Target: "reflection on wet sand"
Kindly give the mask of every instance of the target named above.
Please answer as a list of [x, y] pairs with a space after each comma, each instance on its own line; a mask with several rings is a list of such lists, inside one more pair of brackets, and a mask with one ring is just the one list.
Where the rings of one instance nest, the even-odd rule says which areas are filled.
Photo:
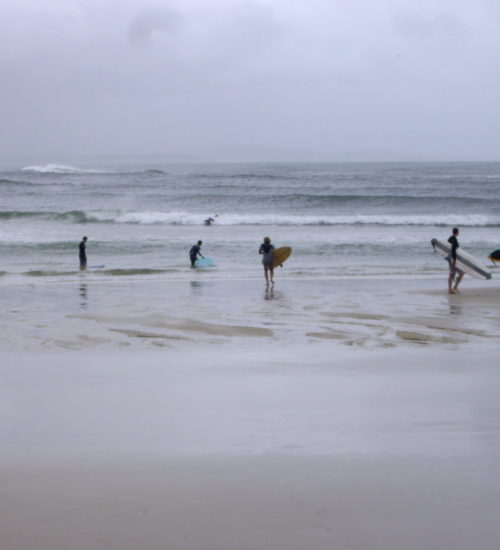
[[87, 283], [81, 282], [79, 288], [80, 301], [80, 305], [83, 309], [87, 308], [88, 304], [88, 292]]
[[274, 284], [268, 285], [270, 284], [266, 284], [265, 292], [264, 297], [267, 301], [268, 300], [274, 299]]
[[463, 308], [461, 304], [454, 303], [453, 304], [451, 300], [449, 303], [449, 311], [450, 315], [462, 315], [463, 313]]
[[190, 286], [191, 294], [192, 294], [196, 296], [200, 296], [202, 293], [203, 282], [199, 281], [194, 281], [194, 280], [190, 282]]

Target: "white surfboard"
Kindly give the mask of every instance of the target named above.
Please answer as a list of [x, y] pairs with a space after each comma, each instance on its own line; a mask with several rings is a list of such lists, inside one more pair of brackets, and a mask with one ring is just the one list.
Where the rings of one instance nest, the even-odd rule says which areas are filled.
[[[491, 279], [491, 274], [482, 263], [471, 255], [459, 248], [456, 251], [456, 266], [458, 269], [471, 276], [478, 279]], [[434, 238], [431, 241], [432, 246], [437, 253], [448, 261], [451, 259], [451, 245], [448, 243]]]

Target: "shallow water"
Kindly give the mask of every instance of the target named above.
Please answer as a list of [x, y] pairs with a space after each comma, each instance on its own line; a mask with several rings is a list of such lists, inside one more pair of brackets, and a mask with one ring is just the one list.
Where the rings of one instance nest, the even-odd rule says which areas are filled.
[[450, 297], [445, 291], [446, 279], [348, 279], [301, 279], [278, 277], [275, 285], [267, 287], [260, 278], [215, 280], [205, 277], [203, 271], [191, 270], [191, 281], [169, 280], [160, 275], [107, 278], [93, 272], [85, 272], [63, 282], [57, 277], [36, 278], [30, 283], [4, 284], [6, 312], [0, 333], [1, 349], [115, 349], [128, 348], [151, 349], [164, 348], [187, 349], [202, 345], [238, 349], [276, 349], [284, 347], [343, 345], [370, 349], [395, 347], [441, 345], [454, 347], [479, 342], [484, 346], [494, 346], [500, 334], [499, 289], [488, 281], [483, 285], [464, 281], [462, 294]]
[[[2, 204], [0, 212], [0, 242], [3, 276], [73, 276], [78, 267], [77, 244], [85, 233], [89, 238], [87, 249], [89, 265], [106, 266], [100, 270], [108, 276], [149, 274], [151, 270], [160, 271], [167, 277], [189, 279], [186, 269], [189, 247], [199, 239], [204, 241], [203, 252], [215, 260], [217, 276], [247, 277], [259, 269], [258, 247], [264, 236], [269, 234], [276, 246], [292, 245], [294, 252], [286, 267], [287, 274], [296, 278], [397, 275], [425, 276], [442, 272], [445, 266], [442, 261], [432, 255], [431, 238], [447, 239], [453, 225], [461, 226], [461, 245], [486, 263], [488, 253], [499, 247], [500, 163], [362, 163], [358, 164], [302, 164], [120, 165], [77, 167], [52, 165], [11, 168], [0, 173]], [[216, 221], [209, 227], [202, 224], [205, 218], [217, 215]]]
[[[6, 306], [0, 341], [5, 349], [82, 349], [100, 347], [189, 347], [201, 342], [247, 348], [264, 345], [341, 344], [360, 347], [423, 346], [431, 344], [456, 345], [478, 340], [488, 342], [499, 334], [496, 293], [466, 303], [467, 295], [453, 299], [446, 295], [447, 264], [431, 250], [431, 237], [447, 238], [453, 225], [461, 226], [460, 245], [487, 263], [486, 255], [499, 246], [500, 163], [378, 164], [259, 164], [72, 166], [51, 165], [11, 168], [0, 173], [2, 204], [0, 215], [1, 288]], [[264, 235], [269, 235], [276, 246], [292, 245], [292, 255], [276, 273], [276, 286], [265, 290], [258, 249]], [[212, 267], [189, 269], [188, 250], [201, 238], [203, 254], [213, 259]], [[87, 234], [88, 271], [78, 271], [78, 243]], [[466, 276], [461, 288], [491, 289], [496, 281], [473, 282]], [[210, 227], [202, 223], [208, 215], [216, 219]]]

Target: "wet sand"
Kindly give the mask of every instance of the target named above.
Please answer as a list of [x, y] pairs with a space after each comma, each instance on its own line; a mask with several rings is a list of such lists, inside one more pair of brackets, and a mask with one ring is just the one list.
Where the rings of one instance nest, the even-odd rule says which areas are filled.
[[266, 288], [260, 279], [238, 280], [205, 280], [198, 273], [193, 281], [168, 281], [153, 277], [111, 280], [86, 274], [80, 278], [68, 281], [43, 279], [29, 284], [2, 284], [7, 307], [5, 321], [0, 327], [0, 343], [4, 350], [49, 350], [189, 348], [196, 343], [206, 345], [220, 344], [238, 349], [264, 345], [307, 345], [324, 341], [355, 347], [382, 348], [412, 345], [459, 345], [473, 343], [492, 345], [500, 335], [500, 285], [495, 281], [478, 282], [464, 279], [461, 295], [447, 295], [446, 280], [381, 279], [363, 280], [300, 280], [280, 278], [274, 287]]
[[136, 550], [141, 547], [150, 550], [218, 550], [305, 549], [434, 550], [440, 548], [496, 550], [500, 536], [498, 494], [499, 484], [490, 465], [461, 459], [449, 460], [389, 459], [335, 458], [282, 459], [278, 457], [224, 460], [219, 458], [171, 460], [154, 463], [87, 465], [3, 470], [2, 475], [2, 504], [0, 544], [6, 550], [98, 550], [107, 549]]
[[442, 548], [496, 550], [499, 538], [500, 488], [500, 376], [490, 353], [472, 348], [459, 352], [427, 348], [368, 351], [324, 346], [314, 349], [292, 349], [282, 353], [214, 351], [151, 353], [88, 353], [3, 354], [0, 388], [2, 448], [0, 463], [0, 548], [8, 550], [189, 549], [276, 548], [415, 550]]
[[450, 296], [433, 281], [372, 282], [360, 290], [359, 281], [278, 281], [272, 294], [255, 281], [177, 283], [122, 281], [118, 284], [87, 278], [85, 282], [47, 282], [9, 287], [1, 333], [0, 386], [0, 548], [7, 550], [160, 550], [289, 549], [434, 550], [438, 548], [497, 550], [500, 533], [497, 519], [500, 513], [500, 375], [497, 368], [500, 292], [497, 284], [463, 285], [462, 295]]

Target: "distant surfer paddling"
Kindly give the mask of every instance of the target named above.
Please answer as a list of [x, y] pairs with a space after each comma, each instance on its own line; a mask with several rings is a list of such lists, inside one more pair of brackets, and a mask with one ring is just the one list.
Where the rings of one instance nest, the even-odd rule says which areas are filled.
[[196, 245], [193, 245], [190, 250], [189, 254], [191, 263], [191, 268], [195, 268], [196, 261], [198, 256], [202, 258], [205, 258], [204, 257], [201, 253], [201, 248], [202, 244], [203, 244], [201, 240], [199, 240]]
[[452, 231], [452, 235], [449, 237], [448, 242], [451, 246], [451, 250], [449, 258], [449, 267], [448, 288], [449, 294], [454, 294], [459, 293], [458, 287], [465, 273], [456, 267], [457, 255], [457, 250], [459, 247], [458, 237], [459, 233], [459, 229], [455, 227]]
[[260, 245], [259, 252], [262, 256], [262, 262], [264, 269], [264, 273], [267, 285], [269, 282], [269, 277], [272, 284], [274, 284], [273, 276], [274, 272], [273, 261], [273, 256], [272, 251], [276, 248], [271, 244], [271, 240], [269, 237], [265, 237], [263, 243]]
[[79, 252], [80, 270], [85, 270], [87, 267], [86, 245], [87, 240], [88, 240], [87, 236], [83, 236], [82, 240], [79, 244]]
[[215, 223], [217, 216], [218, 218], [218, 214], [215, 214], [214, 218], [213, 219], [210, 215], [207, 219], [204, 220], [204, 224], [208, 226], [210, 226], [214, 221]]

